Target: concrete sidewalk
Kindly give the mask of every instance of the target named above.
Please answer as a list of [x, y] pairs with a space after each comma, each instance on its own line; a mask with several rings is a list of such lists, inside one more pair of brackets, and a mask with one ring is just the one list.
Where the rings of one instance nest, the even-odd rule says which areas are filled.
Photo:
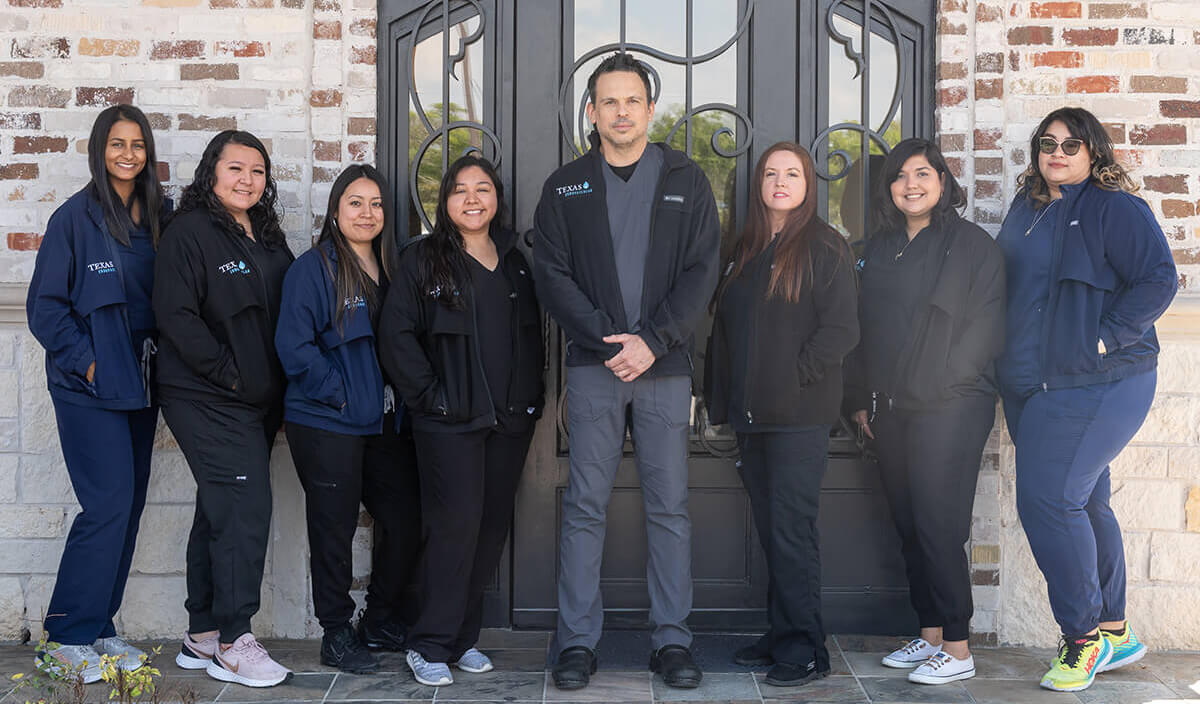
[[[832, 676], [799, 688], [776, 688], [764, 683], [760, 672], [734, 665], [729, 658], [734, 650], [753, 641], [751, 635], [697, 634], [692, 652], [706, 673], [700, 689], [673, 691], [646, 670], [650, 644], [646, 633], [614, 631], [605, 636], [598, 649], [600, 669], [588, 688], [571, 693], [555, 690], [545, 666], [549, 633], [493, 630], [484, 632], [479, 646], [495, 661], [496, 671], [479, 676], [455, 672], [456, 683], [439, 689], [416, 684], [399, 654], [383, 654], [383, 673], [367, 676], [342, 674], [319, 664], [319, 641], [291, 640], [263, 641], [274, 657], [297, 673], [289, 682], [271, 689], [254, 689], [218, 682], [201, 673], [179, 670], [173, 663], [177, 642], [165, 642], [157, 663], [164, 676], [161, 702], [396, 702], [650, 702], [677, 701], [751, 703], [771, 701], [912, 704], [924, 703], [1003, 704], [1132, 704], [1187, 701], [1200, 704], [1200, 653], [1152, 652], [1141, 662], [1100, 676], [1090, 689], [1076, 694], [1049, 692], [1036, 685], [1053, 654], [1049, 651], [1012, 648], [979, 648], [975, 652], [978, 675], [973, 679], [936, 687], [909, 684], [902, 673], [879, 665], [881, 656], [903, 642], [894, 638], [844, 635], [831, 637]], [[5, 673], [3, 686], [11, 690], [11, 673], [31, 671], [34, 650], [31, 645], [0, 645], [0, 672]], [[107, 702], [110, 687], [102, 683], [87, 686], [86, 702]], [[8, 691], [0, 704], [38, 700], [34, 690]]]

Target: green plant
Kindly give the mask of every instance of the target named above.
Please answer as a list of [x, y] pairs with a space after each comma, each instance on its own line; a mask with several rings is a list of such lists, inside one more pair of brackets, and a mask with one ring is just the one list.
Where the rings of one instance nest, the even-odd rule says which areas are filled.
[[[191, 687], [184, 686], [173, 692], [168, 685], [167, 679], [153, 664], [154, 658], [161, 654], [162, 646], [158, 646], [142, 657], [142, 665], [133, 671], [122, 670], [117, 665], [119, 658], [106, 655], [100, 657], [101, 681], [110, 685], [108, 700], [122, 704], [161, 704], [168, 693], [174, 693], [172, 700], [187, 704], [193, 704], [197, 697]], [[33, 698], [25, 699], [26, 704], [86, 704], [88, 693], [82, 677], [82, 666], [63, 673], [53, 671], [61, 666], [47, 651], [59, 645], [49, 641], [43, 636], [36, 649], [43, 654], [36, 664], [33, 672], [13, 674], [10, 679], [18, 684], [14, 691], [26, 690]]]

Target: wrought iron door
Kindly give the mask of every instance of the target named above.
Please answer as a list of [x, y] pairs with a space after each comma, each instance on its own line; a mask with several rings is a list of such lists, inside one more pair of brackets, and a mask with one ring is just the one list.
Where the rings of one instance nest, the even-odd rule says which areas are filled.
[[[747, 203], [750, 172], [759, 154], [783, 138], [808, 145], [818, 164], [821, 214], [854, 242], [866, 231], [871, 175], [884, 153], [903, 136], [932, 134], [933, 0], [654, 0], [380, 0], [379, 157], [398, 199], [402, 237], [427, 229], [433, 207], [428, 181], [464, 149], [475, 149], [499, 163], [516, 228], [529, 229], [545, 176], [579, 154], [589, 128], [583, 116], [586, 76], [604, 56], [624, 48], [650, 65], [657, 108], [651, 135], [689, 153], [708, 173], [720, 209], [724, 249], [733, 243]], [[822, 538], [826, 623], [832, 631], [909, 632], [916, 624], [907, 602], [902, 563], [875, 469], [841, 426], [832, 436], [830, 465], [822, 492]], [[708, 425], [702, 403], [695, 400], [689, 462], [696, 606], [690, 622], [699, 627], [751, 628], [763, 625], [767, 573], [747, 501], [734, 467], [732, 435]], [[548, 404], [531, 451], [516, 506], [511, 550], [490, 594], [489, 623], [533, 627], [554, 626], [560, 498], [567, 481], [569, 443], [562, 406], [564, 379], [560, 361], [547, 368]], [[644, 519], [631, 448], [627, 445], [610, 506], [602, 583], [608, 621], [639, 625], [647, 620]], [[561, 360], [562, 345], [555, 328], [547, 325], [548, 359]], [[696, 333], [701, 352], [708, 326]], [[437, 94], [427, 100], [420, 88]]]

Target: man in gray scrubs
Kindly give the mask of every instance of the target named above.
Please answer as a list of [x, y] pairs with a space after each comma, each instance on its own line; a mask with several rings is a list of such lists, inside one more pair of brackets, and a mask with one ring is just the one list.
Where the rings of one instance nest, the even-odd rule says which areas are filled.
[[650, 667], [674, 687], [698, 687], [702, 674], [690, 655], [691, 633], [685, 622], [692, 605], [690, 521], [687, 509], [687, 433], [690, 417], [693, 332], [715, 287], [719, 252], [719, 222], [710, 184], [698, 164], [665, 144], [648, 142], [647, 130], [654, 113], [650, 80], [643, 64], [620, 52], [604, 60], [589, 78], [587, 114], [594, 127], [588, 153], [555, 171], [547, 180], [535, 216], [534, 272], [540, 300], [567, 335], [567, 397], [570, 450], [569, 485], [563, 497], [558, 587], [557, 663], [552, 674], [559, 689], [584, 688], [596, 668], [595, 649], [604, 625], [599, 582], [607, 509], [623, 448], [628, 414], [644, 502], [649, 553], [647, 575], [653, 627]]

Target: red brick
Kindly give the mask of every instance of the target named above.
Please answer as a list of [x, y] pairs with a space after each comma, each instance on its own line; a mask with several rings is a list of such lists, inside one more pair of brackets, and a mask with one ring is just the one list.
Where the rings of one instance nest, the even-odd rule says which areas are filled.
[[1164, 199], [1161, 204], [1162, 214], [1167, 218], [1189, 218], [1194, 216], [1196, 212], [1194, 202], [1174, 199]]
[[352, 64], [359, 64], [376, 65], [376, 47], [372, 45], [362, 47], [351, 47], [351, 58], [350, 60]]
[[1165, 100], [1160, 102], [1160, 109], [1161, 113], [1164, 117], [1185, 118], [1193, 118], [1200, 117], [1200, 101]]
[[357, 141], [348, 143], [348, 151], [352, 160], [358, 162], [368, 162], [374, 160], [374, 144], [369, 142], [361, 141]]
[[1186, 175], [1179, 174], [1175, 175], [1168, 175], [1156, 176], [1148, 175], [1144, 177], [1144, 183], [1147, 190], [1163, 193], [1184, 194], [1188, 193], [1187, 179]]
[[937, 80], [949, 80], [962, 79], [967, 76], [967, 69], [966, 64], [960, 61], [950, 62], [943, 61], [938, 63], [937, 70]]
[[939, 149], [944, 152], [960, 152], [965, 150], [966, 147], [965, 134], [947, 134], [943, 133], [938, 136]]
[[146, 113], [146, 116], [150, 125], [153, 130], [169, 130], [171, 127], [171, 118], [169, 115], [162, 113]]
[[974, 212], [973, 221], [977, 224], [998, 224], [1002, 222], [1001, 213], [994, 209], [975, 207]]
[[7, 234], [7, 245], [10, 250], [31, 251], [36, 251], [40, 246], [43, 236], [37, 233], [21, 232], [13, 232]]
[[41, 117], [39, 113], [0, 113], [0, 129], [41, 129]]
[[1063, 29], [1063, 44], [1077, 46], [1107, 46], [1116, 45], [1118, 38], [1118, 29], [1088, 28], [1090, 29]]
[[237, 122], [235, 117], [231, 116], [212, 117], [201, 115], [179, 114], [179, 130], [194, 131], [218, 132], [237, 128]]
[[965, 88], [960, 86], [955, 86], [947, 88], [938, 89], [938, 106], [945, 107], [956, 105], [965, 101], [967, 97], [967, 92]]
[[337, 12], [341, 11], [341, 6], [339, 0], [314, 0], [314, 8], [316, 11]]
[[151, 59], [179, 59], [198, 58], [204, 56], [205, 42], [197, 40], [183, 40], [179, 41], [160, 41], [153, 44], [150, 56]]
[[341, 143], [337, 141], [314, 140], [313, 145], [313, 155], [315, 160], [320, 161], [341, 161]]
[[340, 172], [340, 168], [318, 167], [313, 167], [312, 172], [312, 181], [316, 183], [329, 183], [334, 181]]
[[1003, 167], [1003, 160], [999, 157], [975, 157], [974, 162], [976, 175], [1001, 175]]
[[1083, 53], [1074, 51], [1048, 51], [1044, 52], [1032, 53], [1030, 57], [1034, 67], [1079, 68], [1083, 65]]
[[1111, 140], [1115, 144], [1121, 144], [1125, 142], [1126, 129], [1124, 123], [1102, 123]]
[[1181, 124], [1159, 124], [1155, 125], [1135, 125], [1129, 129], [1129, 141], [1131, 145], [1172, 145], [1185, 144], [1187, 140], [1186, 126]]
[[991, 150], [1000, 148], [1000, 142], [1003, 136], [1002, 130], [998, 129], [974, 129], [974, 150]]
[[27, 37], [19, 39], [15, 38], [11, 40], [10, 49], [10, 55], [14, 58], [70, 58], [70, 41], [66, 38]]
[[1144, 165], [1145, 159], [1145, 151], [1141, 149], [1114, 149], [1114, 155], [1117, 162], [1125, 168], [1139, 168]]
[[0, 165], [0, 180], [30, 180], [38, 178], [39, 174], [39, 166], [35, 163], [13, 163]]
[[976, 6], [975, 19], [977, 23], [995, 22], [1001, 20], [1003, 16], [1003, 11], [999, 6], [989, 5], [980, 3]]
[[1119, 92], [1120, 85], [1119, 76], [1081, 76], [1067, 79], [1067, 93], [1114, 93]]
[[239, 68], [237, 64], [219, 64], [204, 63], [200, 64], [184, 64], [180, 66], [180, 76], [182, 80], [237, 80], [239, 76]]
[[1098, 19], [1147, 18], [1147, 8], [1144, 3], [1124, 2], [1097, 2], [1093, 1], [1089, 5], [1088, 18]]
[[1020, 52], [1013, 50], [1009, 50], [1009, 70], [1016, 71], [1020, 70]]
[[1038, 19], [1046, 19], [1061, 18], [1070, 19], [1082, 17], [1082, 8], [1080, 2], [1034, 2], [1030, 4], [1029, 13], [1030, 17]]
[[341, 91], [333, 89], [326, 89], [324, 90], [313, 90], [310, 97], [310, 105], [313, 107], [331, 107], [340, 106], [342, 102], [342, 95]]
[[36, 62], [0, 62], [0, 76], [12, 76], [21, 78], [34, 79], [42, 78], [44, 75], [44, 64]]
[[80, 106], [101, 106], [106, 107], [113, 104], [133, 104], [134, 90], [130, 88], [102, 87], [78, 87], [76, 91], [76, 103]]
[[975, 81], [975, 100], [994, 99], [1003, 98], [1003, 79], [996, 78], [994, 79], [980, 79]]
[[[1023, 26], [1010, 29], [1007, 36], [1009, 45], [1048, 45], [1053, 43], [1054, 39], [1053, 27], [1045, 26]], [[1113, 43], [1116, 43], [1116, 30], [1113, 30]]]
[[1133, 92], [1150, 93], [1187, 93], [1188, 80], [1183, 77], [1153, 76], [1131, 76], [1131, 88]]
[[263, 57], [267, 54], [266, 46], [263, 42], [257, 41], [242, 41], [219, 41], [214, 44], [214, 54], [219, 55], [231, 55], [238, 58], [248, 58]]
[[62, 108], [66, 106], [71, 96], [70, 89], [60, 89], [42, 85], [34, 85], [32, 86], [18, 86], [9, 90], [8, 103], [9, 107], [37, 107]]
[[975, 69], [977, 73], [1002, 73], [1004, 69], [1004, 54], [1001, 52], [992, 52], [977, 54], [975, 62]]
[[313, 35], [314, 39], [323, 40], [336, 40], [341, 39], [342, 34], [340, 21], [315, 21], [313, 25]]
[[35, 8], [62, 8], [62, 0], [8, 0], [10, 6], [16, 7]]
[[164, 182], [169, 181], [170, 177], [169, 163], [160, 161], [156, 165], [156, 174], [160, 182]]
[[111, 56], [132, 57], [138, 54], [141, 43], [137, 40], [123, 40], [88, 38], [80, 38], [78, 48], [78, 54], [88, 56]]
[[998, 197], [1001, 191], [999, 181], [991, 180], [984, 180], [976, 179], [974, 186], [975, 199], [986, 199]]
[[940, 5], [940, 12], [944, 13], [955, 12], [967, 12], [967, 4], [966, 0], [941, 0]]
[[945, 158], [949, 171], [954, 175], [956, 179], [961, 179], [963, 176], [963, 160], [959, 157], [951, 156]]
[[14, 137], [13, 144], [13, 154], [61, 153], [67, 151], [68, 139], [64, 137], [36, 136], [31, 137]]
[[305, 0], [281, 0], [281, 7], [288, 9], [296, 9], [300, 10], [305, 8]]
[[942, 35], [964, 35], [968, 32], [965, 24], [954, 23], [944, 16], [939, 19], [937, 26], [937, 34]]
[[375, 38], [376, 34], [376, 19], [357, 19], [350, 24], [349, 29], [349, 34], [357, 36]]
[[376, 135], [376, 122], [375, 118], [365, 117], [348, 117], [347, 132], [351, 135]]

